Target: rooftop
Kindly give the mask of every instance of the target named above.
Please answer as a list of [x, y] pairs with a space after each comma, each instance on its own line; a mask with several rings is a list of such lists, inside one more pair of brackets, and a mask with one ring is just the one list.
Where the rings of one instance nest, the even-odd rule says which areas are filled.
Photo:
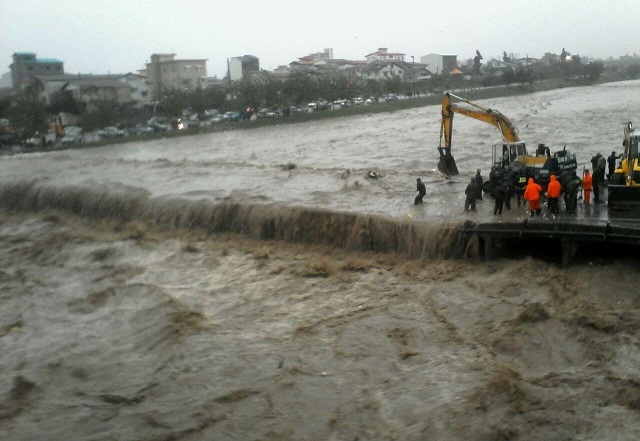
[[41, 59], [27, 60], [23, 60], [22, 59], [21, 64], [59, 64], [63, 63], [63, 62], [57, 59], [51, 58], [43, 58]]

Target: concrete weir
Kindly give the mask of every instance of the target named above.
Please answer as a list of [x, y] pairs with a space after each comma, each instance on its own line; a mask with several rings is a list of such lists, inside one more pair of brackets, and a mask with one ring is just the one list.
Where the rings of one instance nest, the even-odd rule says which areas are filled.
[[460, 232], [469, 241], [475, 236], [479, 244], [480, 257], [487, 261], [502, 257], [510, 257], [524, 253], [543, 254], [550, 257], [560, 258], [563, 267], [568, 267], [582, 250], [594, 250], [609, 253], [614, 249], [614, 256], [622, 257], [637, 252], [635, 246], [640, 244], [640, 222], [626, 220], [597, 223], [588, 222], [540, 221], [527, 219], [521, 222], [467, 224]]

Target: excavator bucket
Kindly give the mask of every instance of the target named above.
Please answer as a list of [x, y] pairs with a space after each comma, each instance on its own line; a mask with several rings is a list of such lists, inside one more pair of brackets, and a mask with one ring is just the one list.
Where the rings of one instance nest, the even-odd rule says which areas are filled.
[[640, 211], [640, 186], [614, 185], [610, 184], [607, 189], [608, 192], [607, 197], [607, 204], [610, 209], [619, 210]]
[[451, 155], [450, 148], [442, 147], [438, 147], [440, 154], [440, 158], [438, 164], [438, 170], [447, 176], [454, 176], [459, 174], [455, 160], [453, 156]]

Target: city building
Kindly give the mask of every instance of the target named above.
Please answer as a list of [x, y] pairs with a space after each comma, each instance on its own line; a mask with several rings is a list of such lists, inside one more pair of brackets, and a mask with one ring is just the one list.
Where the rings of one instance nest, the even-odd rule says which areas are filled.
[[396, 77], [404, 78], [407, 72], [411, 73], [411, 66], [407, 68], [406, 64], [395, 61], [381, 61], [377, 60], [368, 64], [360, 69], [360, 77], [365, 80], [384, 80]]
[[228, 76], [231, 81], [238, 81], [250, 74], [255, 73], [260, 71], [259, 60], [257, 57], [250, 55], [246, 55], [239, 57], [233, 57], [228, 60]]
[[150, 63], [146, 64], [147, 77], [150, 87], [152, 100], [157, 101], [162, 97], [163, 93], [173, 90], [194, 90], [201, 87], [205, 87], [207, 83], [206, 59], [175, 59], [175, 54], [152, 54]]
[[147, 76], [140, 73], [136, 74], [130, 72], [119, 77], [118, 80], [130, 86], [131, 90], [131, 98], [136, 107], [143, 107], [152, 104], [150, 86], [148, 82]]
[[120, 104], [128, 104], [133, 103], [132, 88], [128, 83], [120, 80], [126, 76], [121, 74], [115, 75], [111, 74], [107, 75], [79, 74], [66, 74], [55, 76], [51, 75], [34, 77], [32, 82], [40, 88], [43, 97], [47, 104], [51, 104], [60, 94], [68, 94], [78, 103], [90, 104], [100, 101], [108, 101]]
[[400, 53], [394, 53], [388, 52], [388, 48], [378, 48], [378, 50], [369, 54], [365, 56], [366, 60], [370, 63], [376, 61], [398, 61], [403, 62], [406, 54]]
[[425, 56], [422, 56], [420, 60], [423, 65], [424, 63], [429, 71], [436, 75], [443, 74], [447, 74], [458, 68], [457, 55], [445, 54], [437, 54], [433, 53]]
[[59, 60], [51, 58], [38, 59], [35, 53], [29, 52], [17, 52], [13, 54], [13, 61], [10, 67], [12, 86], [15, 91], [19, 91], [27, 85], [33, 83], [36, 77], [57, 76], [64, 74], [63, 62]]
[[395, 61], [379, 61], [377, 60], [364, 66], [359, 69], [359, 74], [362, 79], [367, 80], [385, 80], [398, 77], [405, 83], [413, 83], [425, 80], [431, 77], [431, 73], [424, 64], [419, 63]]

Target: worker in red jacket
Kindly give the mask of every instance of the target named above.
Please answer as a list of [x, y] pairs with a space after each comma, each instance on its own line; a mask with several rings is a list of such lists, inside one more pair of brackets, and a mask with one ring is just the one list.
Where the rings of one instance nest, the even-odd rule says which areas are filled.
[[584, 174], [584, 176], [582, 180], [582, 184], [584, 193], [584, 203], [589, 205], [590, 201], [590, 195], [593, 188], [593, 180], [592, 176], [589, 171], [589, 169], [585, 169]]
[[554, 215], [559, 215], [559, 206], [558, 199], [560, 195], [562, 187], [560, 183], [553, 173], [550, 177], [550, 181], [548, 185], [547, 191], [548, 203], [549, 211]]
[[540, 194], [542, 190], [541, 186], [535, 182], [533, 178], [529, 178], [528, 183], [525, 189], [524, 194], [524, 199], [528, 201], [529, 205], [530, 212], [530, 216], [536, 215], [540, 215], [541, 211], [540, 206]]

